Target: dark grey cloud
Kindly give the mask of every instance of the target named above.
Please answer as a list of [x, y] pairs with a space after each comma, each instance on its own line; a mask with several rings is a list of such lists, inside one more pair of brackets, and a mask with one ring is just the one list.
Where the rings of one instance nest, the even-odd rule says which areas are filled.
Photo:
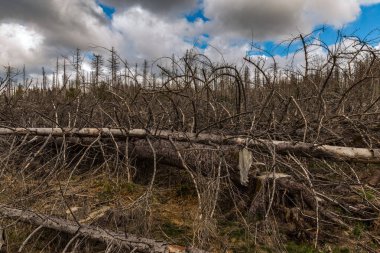
[[217, 33], [232, 33], [232, 36], [236, 37], [240, 35], [248, 38], [253, 35], [254, 39], [286, 33], [296, 25], [302, 14], [302, 5], [304, 0], [279, 1], [269, 0], [265, 1], [257, 0], [236, 0], [232, 6], [230, 0], [205, 0], [205, 8], [206, 16], [212, 18], [211, 26]]
[[53, 45], [56, 47], [84, 47], [90, 43], [94, 43], [104, 42], [95, 29], [98, 28], [106, 27], [109, 21], [104, 15], [101, 8], [93, 0], [69, 0], [65, 1], [55, 0], [19, 0], [15, 1], [3, 1], [0, 10], [0, 23], [15, 23], [26, 26], [42, 34], [45, 38], [45, 44], [48, 46]]
[[203, 0], [205, 15], [211, 19], [209, 30], [211, 34], [218, 34], [229, 35], [236, 38], [240, 36], [247, 39], [253, 38], [254, 39], [275, 39], [284, 36], [294, 35], [301, 32], [310, 32], [315, 25], [323, 24], [327, 24], [339, 27], [350, 22], [355, 20], [360, 13], [360, 5], [380, 2], [379, 0], [277, 0], [234, 0], [232, 4], [230, 0]]
[[[175, 13], [179, 13], [195, 6], [196, 1], [131, 1], [125, 2], [119, 1], [109, 2], [105, 4], [114, 5], [119, 9], [112, 20], [108, 19], [96, 0], [16, 0], [8, 1], [4, 1], [0, 9], [0, 54], [0, 65], [9, 64], [19, 66], [25, 64], [38, 70], [43, 65], [49, 65], [54, 66], [54, 59], [58, 56], [65, 55], [70, 56], [77, 47], [83, 50], [97, 50], [91, 46], [99, 46], [109, 48], [113, 46], [129, 61], [134, 62], [144, 59], [153, 59], [159, 56], [181, 53], [191, 46], [184, 41], [184, 37], [194, 33], [195, 25], [189, 24], [182, 16], [175, 18]], [[164, 14], [164, 8], [172, 11]], [[150, 9], [161, 9], [155, 12]], [[157, 48], [157, 43], [161, 44]]]

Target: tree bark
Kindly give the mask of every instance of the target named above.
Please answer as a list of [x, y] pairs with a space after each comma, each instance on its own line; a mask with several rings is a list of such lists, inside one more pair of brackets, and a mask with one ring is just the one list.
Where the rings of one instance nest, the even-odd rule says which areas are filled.
[[206, 251], [197, 249], [187, 248], [175, 245], [171, 245], [163, 241], [156, 240], [139, 237], [129, 234], [120, 234], [106, 229], [85, 225], [80, 225], [73, 221], [37, 213], [30, 211], [7, 207], [5, 206], [0, 206], [0, 214], [6, 217], [19, 220], [20, 221], [55, 230], [73, 235], [77, 235], [99, 241], [109, 245], [110, 244], [114, 245], [122, 249], [130, 251], [146, 253], [150, 252], [159, 253], [184, 253], [186, 252], [201, 253]]
[[238, 145], [247, 146], [251, 148], [261, 148], [266, 151], [270, 150], [274, 150], [278, 153], [284, 154], [291, 153], [299, 156], [323, 158], [341, 161], [367, 163], [380, 163], [380, 149], [359, 148], [327, 145], [321, 145], [309, 143], [299, 142], [258, 139], [253, 139], [249, 137], [240, 137], [228, 135], [203, 134], [199, 134], [179, 132], [174, 132], [163, 130], [151, 133], [143, 129], [134, 129], [130, 130], [124, 129], [98, 128], [17, 128], [0, 128], [0, 135], [20, 135], [43, 136], [54, 136], [59, 137], [63, 136], [72, 137], [100, 137], [124, 138], [129, 137], [142, 139], [151, 136], [161, 139], [167, 140], [170, 138], [175, 141], [196, 143], [203, 144], [207, 144], [212, 143], [220, 145]]

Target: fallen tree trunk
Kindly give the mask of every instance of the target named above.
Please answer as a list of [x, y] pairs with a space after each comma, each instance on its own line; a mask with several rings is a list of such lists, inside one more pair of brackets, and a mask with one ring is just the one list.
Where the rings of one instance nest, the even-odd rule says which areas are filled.
[[[233, 182], [239, 182], [244, 185], [248, 183], [248, 178], [241, 178], [241, 169], [239, 166], [239, 151], [236, 147], [224, 145], [218, 150], [211, 146], [203, 144], [180, 142], [175, 143], [175, 149], [169, 140], [155, 140], [151, 141], [152, 147], [143, 138], [130, 143], [130, 156], [135, 157], [141, 160], [152, 160], [155, 154], [158, 163], [167, 165], [179, 168], [186, 169], [186, 166], [194, 171], [198, 171], [205, 175], [211, 173], [218, 168], [221, 154], [220, 152], [223, 152], [223, 157], [228, 165], [228, 168], [222, 164], [223, 171], [228, 169], [230, 178]], [[181, 153], [184, 161], [182, 161], [178, 155], [177, 150]]]
[[120, 234], [106, 229], [85, 225], [79, 225], [75, 222], [59, 218], [37, 213], [30, 211], [12, 208], [4, 206], [0, 206], [0, 214], [9, 218], [20, 220], [20, 221], [70, 234], [88, 238], [93, 240], [102, 242], [108, 245], [112, 244], [113, 245], [120, 249], [136, 252], [149, 253], [147, 252], [162, 253], [184, 253], [186, 252], [201, 253], [206, 251], [197, 249], [187, 248], [175, 245], [171, 245], [163, 241], [156, 240], [138, 237], [130, 234]]
[[176, 141], [206, 144], [212, 143], [220, 145], [238, 145], [247, 146], [251, 148], [263, 148], [263, 150], [274, 150], [278, 153], [284, 154], [289, 153], [301, 156], [332, 159], [340, 161], [370, 163], [380, 163], [380, 149], [361, 148], [337, 146], [312, 144], [312, 143], [285, 141], [280, 141], [260, 139], [253, 139], [249, 137], [238, 137], [229, 135], [203, 134], [198, 134], [179, 132], [174, 132], [163, 130], [151, 133], [143, 129], [134, 129], [130, 130], [122, 129], [100, 128], [9, 128], [0, 128], [0, 135], [20, 135], [43, 136], [51, 136], [60, 137], [64, 136], [71, 137], [101, 137], [124, 138], [128, 137], [137, 138], [145, 138], [149, 136], [166, 140], [171, 139]]

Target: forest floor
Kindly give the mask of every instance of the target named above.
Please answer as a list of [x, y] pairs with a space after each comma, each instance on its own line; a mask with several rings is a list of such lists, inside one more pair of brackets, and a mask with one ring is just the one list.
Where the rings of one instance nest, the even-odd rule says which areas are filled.
[[[151, 172], [144, 167], [144, 174], [138, 173], [133, 183], [127, 181], [125, 175], [103, 170], [83, 171], [71, 174], [70, 171], [62, 172], [43, 178], [41, 173], [50, 174], [45, 171], [22, 176], [18, 173], [14, 174], [6, 173], [2, 178], [1, 184], [0, 203], [23, 207], [42, 213], [77, 221], [81, 223], [110, 229], [117, 232], [134, 234], [150, 238], [161, 239], [177, 245], [192, 245], [197, 211], [197, 199], [196, 192], [186, 173], [175, 168], [162, 166], [156, 178], [151, 198], [144, 197], [148, 188]], [[321, 236], [319, 250], [315, 250], [311, 241], [303, 240], [302, 230], [296, 231], [300, 228], [289, 219], [280, 217], [276, 221], [276, 227], [280, 235], [278, 238], [281, 242], [282, 252], [303, 252], [307, 253], [322, 252], [344, 253], [353, 252], [372, 252], [364, 250], [363, 246], [368, 247], [375, 252], [379, 252], [380, 248], [368, 242], [363, 235], [380, 229], [380, 222], [372, 223], [368, 227], [365, 222], [358, 221], [353, 230], [335, 229], [324, 230]], [[238, 219], [232, 219], [222, 210], [217, 210], [217, 223], [215, 233], [210, 238], [207, 244], [210, 252], [279, 252], [278, 248], [271, 238], [266, 239], [261, 236], [259, 242], [256, 236]], [[72, 237], [52, 230], [43, 229], [36, 232], [24, 247], [23, 252], [60, 252]], [[13, 225], [6, 230], [7, 245], [2, 249], [6, 252], [16, 252], [36, 227], [21, 222], [14, 226], [14, 221], [1, 218], [1, 224]], [[81, 247], [82, 252], [104, 252], [106, 246], [84, 240]], [[223, 204], [227, 211], [233, 207]], [[372, 199], [373, 195], [369, 192], [367, 198]], [[325, 240], [323, 234], [329, 235]], [[363, 180], [367, 176], [363, 172]], [[305, 228], [311, 230], [315, 228]]]

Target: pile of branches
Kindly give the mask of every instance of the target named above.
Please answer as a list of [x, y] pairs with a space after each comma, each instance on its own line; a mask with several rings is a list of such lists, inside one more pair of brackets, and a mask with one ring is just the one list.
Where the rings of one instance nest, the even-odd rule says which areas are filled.
[[[164, 164], [185, 172], [194, 189], [197, 206], [189, 247], [181, 250], [212, 250], [232, 247], [218, 232], [223, 221], [234, 220], [243, 226], [248, 249], [265, 245], [282, 252], [288, 240], [311, 243], [315, 248], [323, 248], [339, 240], [341, 244], [356, 245], [367, 252], [377, 252], [380, 245], [379, 223], [380, 215], [379, 169], [380, 157], [380, 70], [379, 51], [367, 42], [354, 37], [342, 37], [334, 48], [324, 45], [314, 33], [291, 40], [289, 44], [301, 46], [293, 58], [302, 58], [302, 64], [281, 66], [270, 53], [257, 48], [265, 57], [246, 57], [241, 67], [213, 63], [205, 56], [192, 51], [179, 59], [171, 59], [171, 69], [157, 63], [161, 78], [144, 74], [140, 76], [126, 67], [126, 71], [109, 83], [93, 78], [89, 80], [76, 79], [76, 88], [65, 85], [48, 88], [19, 88], [12, 94], [7, 86], [10, 75], [1, 81], [4, 94], [0, 101], [1, 164], [0, 180], [4, 182], [9, 175], [19, 175], [25, 184], [30, 180], [41, 180], [45, 183], [55, 179], [64, 171], [68, 171], [67, 183], [60, 189], [63, 201], [73, 175], [98, 168], [105, 169], [110, 173], [121, 173], [132, 183], [140, 172], [141, 161], [150, 161], [150, 174], [145, 193], [132, 203], [149, 213], [160, 170]], [[26, 189], [19, 199], [5, 200], [0, 207], [0, 213], [7, 219], [18, 219], [39, 226], [75, 235], [66, 248], [80, 237], [86, 237], [112, 245], [110, 251], [125, 248], [134, 252], [169, 252], [176, 245], [139, 237], [128, 237], [74, 223], [29, 210], [30, 197], [36, 189]]]

